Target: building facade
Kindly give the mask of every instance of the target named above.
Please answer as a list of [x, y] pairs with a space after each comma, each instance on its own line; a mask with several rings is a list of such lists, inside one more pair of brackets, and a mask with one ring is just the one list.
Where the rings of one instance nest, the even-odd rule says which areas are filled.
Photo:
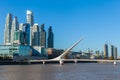
[[33, 30], [31, 31], [33, 31], [32, 42], [33, 44], [31, 45], [35, 46], [39, 46], [39, 42], [40, 44], [39, 40], [40, 42], [39, 38], [40, 40], [39, 35], [39, 25], [38, 24], [34, 24], [33, 26]]
[[47, 47], [48, 58], [51, 59], [58, 57], [58, 56], [64, 52], [64, 50], [60, 49], [48, 48]]
[[52, 31], [52, 27], [50, 26], [48, 30], [48, 35], [47, 44], [47, 48], [54, 48], [54, 35]]
[[27, 46], [23, 45], [25, 46], [21, 45], [0, 45], [0, 58], [6, 59], [7, 58], [14, 60], [14, 57], [19, 57], [17, 56], [22, 57], [26, 57], [30, 56], [31, 51], [31, 47], [29, 46]]
[[11, 33], [12, 21], [12, 14], [10, 13], [8, 13], [6, 19], [4, 32], [4, 44], [6, 45], [10, 45], [11, 43]]
[[114, 47], [114, 59], [117, 60], [117, 47]]
[[24, 23], [23, 26], [23, 30], [26, 34], [25, 38], [26, 44], [31, 46], [32, 44], [32, 38], [30, 26], [28, 23]]
[[104, 59], [108, 59], [108, 45], [106, 43], [104, 46]]
[[34, 23], [33, 12], [29, 10], [27, 10], [26, 15], [27, 13], [26, 20], [27, 18], [27, 23], [29, 23], [31, 27], [35, 24]]
[[19, 30], [19, 27], [17, 17], [15, 17], [12, 22], [11, 35], [11, 44], [14, 44], [15, 37], [14, 33], [15, 35], [15, 32]]
[[40, 28], [40, 46], [44, 47], [45, 49], [46, 47], [46, 31], [44, 29], [44, 24], [42, 24]]
[[45, 48], [41, 46], [33, 46], [33, 55], [42, 56], [43, 55], [47, 55], [47, 53], [46, 48]]
[[111, 59], [114, 59], [114, 47], [115, 46], [111, 45]]

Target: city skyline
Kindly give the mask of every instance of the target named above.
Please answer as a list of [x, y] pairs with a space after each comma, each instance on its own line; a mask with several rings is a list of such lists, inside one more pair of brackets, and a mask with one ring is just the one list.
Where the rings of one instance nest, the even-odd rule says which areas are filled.
[[[46, 30], [45, 32], [44, 28], [44, 24], [42, 24], [39, 28], [39, 24], [38, 23], [34, 23], [34, 16], [32, 11], [28, 10], [26, 12], [26, 21], [28, 22], [20, 23], [19, 25], [19, 20], [18, 22], [16, 15], [13, 19], [12, 16], [12, 14], [10, 13], [7, 14], [6, 19], [5, 27], [4, 32], [4, 45], [26, 45], [34, 47], [34, 46], [39, 47], [41, 47], [46, 48], [46, 44], [48, 49], [49, 48], [54, 48], [54, 33], [52, 31], [52, 26], [49, 26], [48, 33], [48, 34], [46, 37]], [[47, 41], [46, 38], [47, 36], [48, 38], [47, 37]]]
[[[67, 49], [65, 48], [67, 48], [81, 36], [85, 34], [86, 36], [85, 40], [78, 45], [74, 50], [78, 51], [82, 50], [86, 50], [89, 48], [93, 49], [94, 50], [98, 50], [103, 51], [104, 45], [105, 43], [110, 45], [114, 45], [117, 46], [118, 50], [118, 55], [120, 55], [119, 53], [120, 47], [120, 37], [119, 33], [120, 27], [119, 29], [120, 23], [120, 1], [108, 0], [97, 0], [99, 1], [94, 0], [88, 1], [90, 0], [84, 0], [86, 1], [80, 0], [65, 0], [67, 1], [62, 0], [57, 2], [58, 1], [52, 0], [51, 2], [48, 0], [44, 0], [38, 1], [40, 0], [32, 1], [27, 0], [24, 2], [23, 0], [19, 1], [18, 2], [14, 0], [10, 1], [6, 0], [7, 1], [1, 1], [0, 6], [1, 14], [0, 18], [1, 24], [0, 22], [1, 28], [0, 32], [2, 33], [1, 36], [3, 36], [4, 32], [3, 33], [4, 27], [6, 14], [9, 12], [17, 16], [18, 21], [21, 22], [26, 22], [25, 13], [26, 10], [30, 10], [34, 12], [34, 21], [35, 23], [44, 24], [46, 29], [49, 28], [45, 26], [53, 26], [54, 31], [53, 31], [55, 34], [55, 48]], [[3, 38], [1, 38], [0, 43], [3, 44]], [[24, 4], [27, 3], [28, 1], [28, 4]], [[109, 53], [110, 55], [110, 50]]]

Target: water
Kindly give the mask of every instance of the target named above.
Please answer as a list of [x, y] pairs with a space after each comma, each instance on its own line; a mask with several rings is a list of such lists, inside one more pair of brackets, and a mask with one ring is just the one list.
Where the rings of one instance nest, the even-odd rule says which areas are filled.
[[70, 63], [68, 64], [61, 65], [57, 64], [48, 64], [42, 65], [44, 64], [30, 65], [0, 65], [0, 80], [120, 80], [120, 64], [116, 64], [118, 65], [116, 66], [111, 63], [78, 63], [76, 64]]

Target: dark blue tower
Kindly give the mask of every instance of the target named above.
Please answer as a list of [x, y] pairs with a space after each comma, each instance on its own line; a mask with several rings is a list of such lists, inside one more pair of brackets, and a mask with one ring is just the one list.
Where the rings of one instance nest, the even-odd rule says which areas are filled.
[[54, 46], [54, 35], [52, 31], [52, 27], [50, 26], [48, 30], [48, 34], [47, 45], [48, 48], [53, 48]]

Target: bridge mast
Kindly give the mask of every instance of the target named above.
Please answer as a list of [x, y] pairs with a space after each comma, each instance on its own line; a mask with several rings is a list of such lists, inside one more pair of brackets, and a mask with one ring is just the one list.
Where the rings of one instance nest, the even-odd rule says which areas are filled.
[[62, 54], [55, 58], [51, 59], [52, 60], [61, 60], [64, 56], [68, 54], [69, 51], [73, 49], [76, 45], [84, 39], [84, 36], [82, 37], [77, 41], [69, 48], [62, 53]]

